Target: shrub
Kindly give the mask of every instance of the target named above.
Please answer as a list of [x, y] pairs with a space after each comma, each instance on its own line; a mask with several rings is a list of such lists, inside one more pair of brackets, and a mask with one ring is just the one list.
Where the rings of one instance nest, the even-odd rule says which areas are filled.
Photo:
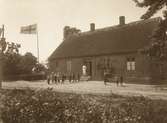
[[4, 78], [2, 78], [6, 81], [12, 81], [23, 80], [27, 81], [40, 80], [45, 80], [46, 79], [46, 75], [44, 74], [36, 73], [32, 73], [34, 74], [24, 74], [12, 75], [4, 76]]
[[126, 98], [118, 96], [108, 96], [110, 97], [87, 95], [69, 94], [54, 92], [52, 89], [40, 90], [37, 91], [29, 89], [24, 90], [9, 90], [5, 92], [0, 92], [6, 96], [1, 97], [2, 102], [2, 106], [0, 106], [1, 116], [4, 123], [167, 123], [167, 105], [166, 101], [162, 100], [151, 100], [147, 98], [141, 97], [131, 97]]

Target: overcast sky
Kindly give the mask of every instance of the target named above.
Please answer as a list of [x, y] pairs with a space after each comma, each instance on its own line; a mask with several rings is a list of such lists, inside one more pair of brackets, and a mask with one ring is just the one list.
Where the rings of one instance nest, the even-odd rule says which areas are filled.
[[66, 25], [79, 28], [82, 31], [89, 31], [89, 24], [93, 22], [96, 24], [96, 28], [101, 28], [118, 24], [118, 18], [122, 15], [126, 17], [126, 23], [139, 20], [141, 15], [145, 12], [145, 9], [136, 7], [133, 0], [0, 0], [0, 24], [5, 24], [6, 31], [5, 34], [7, 41], [20, 43], [21, 45], [20, 53], [23, 54], [26, 52], [32, 52], [37, 57], [36, 39], [36, 35], [28, 35], [20, 34], [20, 27], [36, 23], [38, 24], [39, 41], [40, 55], [40, 61], [45, 61], [58, 46], [62, 42], [63, 36], [63, 29]]

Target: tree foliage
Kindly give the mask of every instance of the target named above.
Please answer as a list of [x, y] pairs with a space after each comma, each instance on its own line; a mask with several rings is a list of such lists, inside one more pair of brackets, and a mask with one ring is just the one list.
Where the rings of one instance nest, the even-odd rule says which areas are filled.
[[145, 0], [141, 1], [137, 0], [132, 0], [138, 5], [136, 6], [143, 7], [147, 7], [148, 8], [146, 13], [144, 15], [143, 14], [141, 18], [143, 19], [147, 19], [151, 17], [160, 10], [164, 7], [166, 7], [167, 3], [167, 1], [165, 0]]
[[4, 75], [13, 75], [24, 74], [28, 74], [32, 73], [32, 68], [36, 65], [37, 61], [37, 59], [34, 55], [33, 57], [33, 54], [28, 52], [29, 53], [24, 54], [26, 55], [22, 55], [15, 53], [6, 53], [4, 54], [3, 63], [3, 71]]
[[19, 73], [19, 68], [18, 70], [17, 64], [20, 62], [21, 56], [20, 54], [14, 54], [16, 53], [12, 54], [6, 53], [5, 55], [4, 53], [3, 62], [3, 74], [6, 75], [14, 75]]
[[[154, 56], [161, 59], [162, 60], [166, 60], [167, 58], [167, 52], [165, 51], [166, 47], [167, 35], [166, 37], [167, 25], [167, 10], [164, 10], [163, 13], [163, 17], [165, 18], [161, 20], [157, 28], [154, 32], [151, 39], [152, 41], [152, 42], [147, 52], [151, 57]], [[137, 0], [133, 0], [139, 8], [140, 7], [146, 7], [148, 8], [146, 12], [147, 13], [144, 13], [141, 17], [141, 19], [147, 19], [151, 18], [154, 14], [161, 10], [162, 8], [167, 7], [167, 0], [145, 0], [141, 1]]]
[[81, 30], [74, 27], [66, 26], [64, 28], [64, 38], [66, 38], [79, 33], [81, 32]]
[[24, 74], [28, 74], [32, 73], [32, 70], [34, 66], [35, 66], [37, 62], [37, 58], [35, 56], [34, 57], [32, 53], [28, 52], [23, 56], [22, 56], [18, 65], [17, 65], [20, 70], [20, 73]]
[[40, 63], [38, 63], [33, 67], [32, 72], [35, 73], [46, 73], [47, 72], [47, 68], [42, 64]]

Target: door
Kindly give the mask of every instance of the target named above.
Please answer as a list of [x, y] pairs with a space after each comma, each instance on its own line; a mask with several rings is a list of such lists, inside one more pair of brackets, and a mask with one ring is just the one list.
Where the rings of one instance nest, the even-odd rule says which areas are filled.
[[87, 61], [86, 63], [87, 71], [86, 70], [87, 74], [87, 75], [92, 76], [92, 62], [91, 61]]

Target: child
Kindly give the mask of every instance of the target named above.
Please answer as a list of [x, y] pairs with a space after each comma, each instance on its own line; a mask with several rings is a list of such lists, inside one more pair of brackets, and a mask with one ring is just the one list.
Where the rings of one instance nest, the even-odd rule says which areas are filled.
[[50, 83], [50, 75], [48, 73], [47, 78], [47, 82], [49, 86]]
[[118, 87], [119, 85], [119, 78], [117, 74], [115, 77], [115, 80]]
[[120, 85], [123, 86], [123, 76], [121, 74], [120, 79]]
[[80, 79], [80, 74], [78, 72], [77, 76], [77, 80], [79, 83]]

